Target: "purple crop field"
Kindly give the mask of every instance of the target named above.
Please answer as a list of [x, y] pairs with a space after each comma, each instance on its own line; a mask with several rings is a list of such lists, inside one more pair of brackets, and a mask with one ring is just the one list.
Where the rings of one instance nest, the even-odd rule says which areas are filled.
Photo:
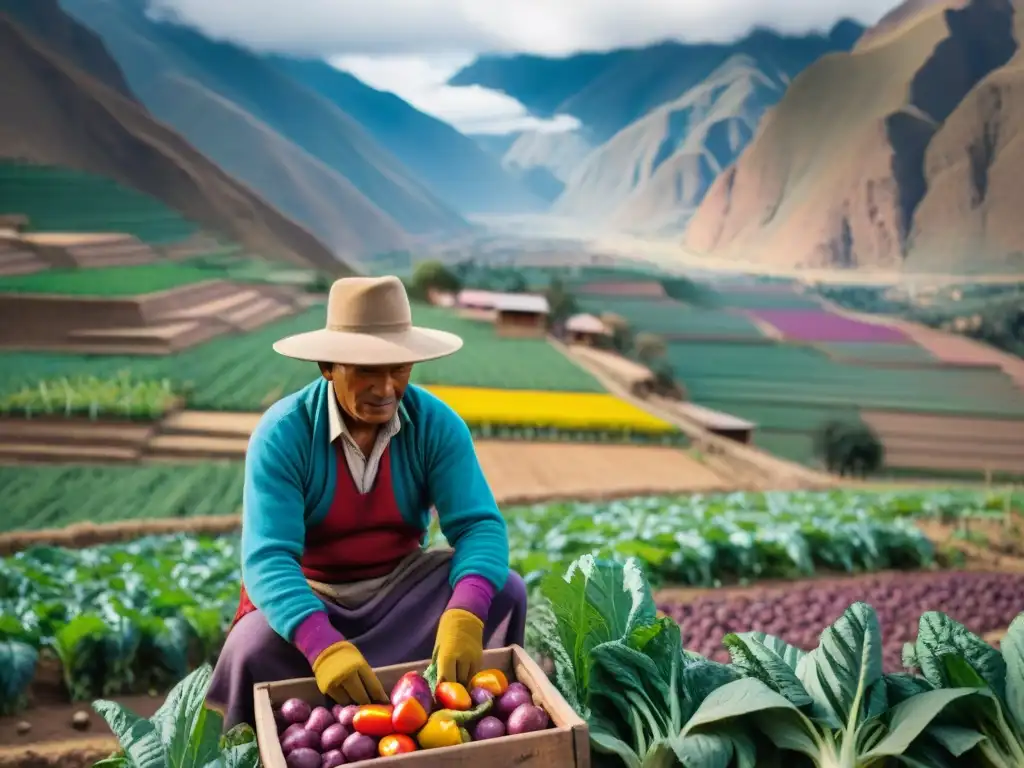
[[749, 311], [750, 315], [775, 327], [788, 339], [811, 342], [853, 342], [906, 344], [910, 341], [902, 332], [894, 328], [862, 322], [821, 310], [797, 309], [758, 309]]

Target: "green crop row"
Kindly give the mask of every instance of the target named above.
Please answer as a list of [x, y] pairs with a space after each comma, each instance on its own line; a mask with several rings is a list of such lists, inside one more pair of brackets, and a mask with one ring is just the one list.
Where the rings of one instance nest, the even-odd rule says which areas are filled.
[[31, 418], [43, 416], [84, 417], [95, 419], [101, 416], [146, 420], [160, 418], [175, 406], [177, 399], [168, 380], [158, 381], [138, 381], [133, 379], [130, 372], [124, 371], [111, 378], [104, 379], [88, 376], [41, 381], [37, 384], [0, 397], [0, 415]]

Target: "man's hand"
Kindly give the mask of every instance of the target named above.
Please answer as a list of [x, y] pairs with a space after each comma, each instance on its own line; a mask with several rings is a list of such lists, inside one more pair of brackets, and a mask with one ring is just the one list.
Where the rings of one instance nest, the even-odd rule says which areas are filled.
[[354, 704], [387, 703], [388, 699], [381, 684], [360, 651], [348, 641], [340, 641], [324, 649], [313, 663], [312, 667], [319, 689], [338, 703], [343, 705]]
[[438, 675], [438, 681], [458, 682], [467, 685], [472, 677], [480, 670], [483, 648], [483, 621], [474, 614], [462, 609], [452, 608], [443, 612], [438, 629], [434, 653]]

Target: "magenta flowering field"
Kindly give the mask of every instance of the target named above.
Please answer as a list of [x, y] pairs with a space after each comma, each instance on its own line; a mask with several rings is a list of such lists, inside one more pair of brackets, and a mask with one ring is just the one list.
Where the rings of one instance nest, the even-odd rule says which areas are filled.
[[910, 343], [907, 337], [897, 329], [882, 325], [875, 325], [855, 320], [823, 310], [801, 309], [758, 309], [749, 311], [750, 315], [775, 327], [788, 339], [799, 341], [818, 342], [856, 342], [905, 344]]

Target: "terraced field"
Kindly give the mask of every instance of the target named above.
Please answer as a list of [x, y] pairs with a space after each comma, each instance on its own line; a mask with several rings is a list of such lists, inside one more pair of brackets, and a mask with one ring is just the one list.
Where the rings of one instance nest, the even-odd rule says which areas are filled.
[[753, 340], [763, 338], [762, 334], [751, 320], [740, 313], [722, 309], [710, 309], [689, 306], [678, 301], [628, 296], [600, 296], [581, 294], [576, 299], [582, 311], [599, 315], [605, 312], [621, 315], [629, 322], [633, 330], [654, 333], [668, 339], [707, 338]]

